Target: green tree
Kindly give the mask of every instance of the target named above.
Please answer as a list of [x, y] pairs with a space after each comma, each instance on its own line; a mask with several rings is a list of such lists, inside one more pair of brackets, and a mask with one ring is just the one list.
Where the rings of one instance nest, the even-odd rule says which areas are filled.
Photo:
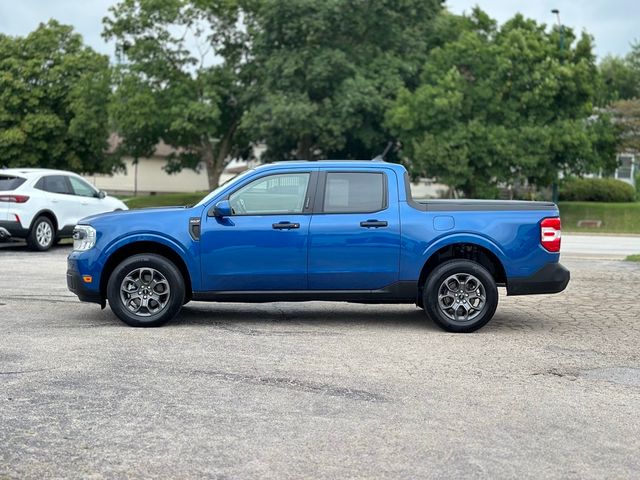
[[599, 66], [602, 78], [601, 94], [600, 103], [607, 104], [617, 100], [622, 100], [640, 97], [640, 69], [636, 69], [627, 59], [609, 55], [604, 58]]
[[590, 36], [584, 34], [577, 40], [570, 29], [564, 29], [564, 50], [559, 50], [559, 30], [546, 31], [545, 26], [517, 15], [499, 28], [477, 7], [469, 18], [468, 28], [459, 32], [458, 37], [432, 51], [422, 73], [421, 84], [414, 90], [403, 88], [386, 121], [403, 145], [402, 152], [414, 174], [434, 177], [468, 196], [494, 197], [499, 183], [513, 184], [523, 182], [533, 185], [549, 185], [556, 179], [559, 171], [578, 174], [612, 163], [616, 137], [606, 116], [594, 116], [593, 104], [598, 73], [594, 61]]
[[104, 19], [106, 39], [115, 39], [118, 57], [121, 61], [119, 65], [113, 106], [111, 110], [113, 125], [123, 140], [118, 152], [138, 158], [149, 155], [160, 140], [175, 148], [176, 152], [169, 160], [166, 169], [171, 172], [186, 168], [197, 169], [201, 163], [205, 164], [210, 188], [215, 188], [219, 182], [220, 175], [232, 155], [239, 155], [247, 144], [237, 132], [245, 107], [243, 71], [246, 66], [246, 39], [242, 25], [241, 7], [233, 0], [209, 2], [197, 0], [123, 0], [111, 9], [111, 16]]
[[255, 80], [252, 86], [254, 100], [243, 120], [242, 128], [254, 138], [267, 144], [264, 160], [335, 158], [369, 158], [379, 152], [390, 139], [390, 133], [383, 123], [385, 113], [402, 85], [416, 86], [419, 68], [426, 60], [434, 17], [441, 9], [440, 0], [381, 0], [374, 2], [331, 0], [272, 0], [258, 3], [247, 18], [254, 65]]
[[612, 104], [608, 110], [613, 117], [616, 124], [620, 129], [620, 133], [618, 147], [618, 151], [625, 151], [640, 152], [640, 99], [632, 99], [630, 100], [621, 100]]
[[0, 34], [0, 166], [43, 167], [89, 172], [110, 172], [115, 165], [114, 160], [106, 155], [108, 134], [107, 110], [110, 96], [110, 71], [107, 57], [99, 54], [83, 44], [82, 38], [69, 26], [50, 20], [25, 37], [11, 37]]

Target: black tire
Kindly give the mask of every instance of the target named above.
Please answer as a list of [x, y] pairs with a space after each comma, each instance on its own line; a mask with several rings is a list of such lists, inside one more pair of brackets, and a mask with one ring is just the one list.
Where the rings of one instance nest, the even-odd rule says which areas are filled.
[[487, 324], [494, 315], [498, 304], [498, 293], [495, 281], [491, 274], [480, 264], [470, 260], [450, 260], [436, 267], [427, 279], [423, 291], [423, 301], [425, 312], [436, 324], [446, 331], [463, 333], [475, 331]]
[[34, 221], [26, 239], [29, 249], [36, 251], [44, 251], [48, 250], [53, 246], [56, 235], [55, 227], [50, 219], [45, 216], [40, 216]]
[[[107, 297], [112, 311], [125, 323], [134, 327], [156, 327], [164, 325], [175, 317], [180, 310], [185, 299], [185, 286], [183, 277], [177, 267], [170, 261], [164, 257], [154, 254], [138, 254], [125, 259], [114, 269], [109, 278], [107, 286]], [[168, 289], [163, 291], [165, 283]]]

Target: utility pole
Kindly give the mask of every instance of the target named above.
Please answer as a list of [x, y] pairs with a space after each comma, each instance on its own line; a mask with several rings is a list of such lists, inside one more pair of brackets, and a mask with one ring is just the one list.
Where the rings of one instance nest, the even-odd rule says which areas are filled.
[[[560, 61], [561, 66], [564, 62], [564, 28], [560, 20], [560, 14], [559, 9], [552, 9], [551, 13], [556, 15], [559, 31], [560, 37], [559, 41]], [[552, 200], [554, 203], [558, 202], [559, 195], [558, 188], [558, 183], [557, 178], [552, 185]]]

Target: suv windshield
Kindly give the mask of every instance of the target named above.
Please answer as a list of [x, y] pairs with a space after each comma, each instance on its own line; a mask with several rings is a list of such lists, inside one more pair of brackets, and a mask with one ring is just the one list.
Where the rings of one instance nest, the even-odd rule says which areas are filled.
[[24, 183], [26, 180], [25, 178], [8, 175], [0, 175], [0, 191], [10, 191], [15, 189]]

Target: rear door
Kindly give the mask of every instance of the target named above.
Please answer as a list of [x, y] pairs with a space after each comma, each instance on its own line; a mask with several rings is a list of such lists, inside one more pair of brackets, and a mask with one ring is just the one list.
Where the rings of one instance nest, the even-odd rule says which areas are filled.
[[384, 288], [398, 281], [400, 250], [400, 228], [396, 174], [390, 169], [378, 168], [374, 170], [345, 171], [335, 170], [323, 172], [319, 179], [318, 194], [309, 232], [308, 281], [310, 290], [367, 290]]
[[66, 175], [45, 175], [36, 183], [35, 188], [39, 189], [45, 192], [46, 204], [44, 205], [53, 212], [57, 219], [59, 230], [67, 230], [75, 226], [79, 217], [79, 203], [73, 194], [71, 186]]

